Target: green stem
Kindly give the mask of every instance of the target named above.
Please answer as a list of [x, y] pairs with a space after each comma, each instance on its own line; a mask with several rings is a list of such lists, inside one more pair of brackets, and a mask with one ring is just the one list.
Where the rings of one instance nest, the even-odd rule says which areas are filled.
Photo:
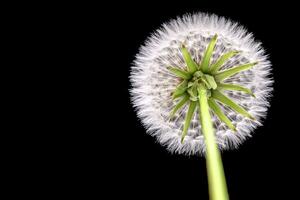
[[208, 183], [210, 199], [213, 200], [229, 200], [225, 178], [222, 161], [220, 153], [217, 145], [215, 139], [213, 127], [210, 114], [209, 112], [209, 108], [206, 90], [205, 86], [200, 85], [198, 90], [200, 109], [199, 115], [201, 123], [203, 134], [205, 138], [206, 146], [206, 161], [207, 169]]

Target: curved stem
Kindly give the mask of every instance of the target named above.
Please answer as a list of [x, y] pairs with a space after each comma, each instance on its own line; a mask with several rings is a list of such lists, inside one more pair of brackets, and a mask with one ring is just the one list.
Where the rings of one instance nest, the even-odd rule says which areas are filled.
[[225, 178], [222, 161], [220, 153], [217, 145], [215, 139], [212, 121], [211, 122], [211, 117], [209, 112], [209, 108], [206, 90], [205, 86], [199, 86], [198, 92], [200, 109], [199, 110], [199, 115], [202, 128], [203, 134], [205, 138], [206, 146], [206, 161], [207, 169], [208, 183], [210, 199], [213, 200], [228, 200], [229, 198]]

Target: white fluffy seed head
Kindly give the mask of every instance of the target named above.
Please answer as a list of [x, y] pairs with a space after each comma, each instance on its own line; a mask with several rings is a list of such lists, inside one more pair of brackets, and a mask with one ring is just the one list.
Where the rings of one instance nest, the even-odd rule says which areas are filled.
[[266, 116], [266, 112], [269, 105], [268, 98], [272, 89], [272, 80], [270, 76], [271, 65], [260, 43], [254, 41], [252, 34], [247, 32], [244, 27], [224, 18], [213, 15], [198, 13], [199, 14], [186, 15], [166, 23], [149, 37], [138, 53], [131, 69], [131, 73], [130, 78], [132, 86], [130, 91], [133, 104], [137, 111], [138, 116], [147, 130], [148, 133], [156, 137], [159, 142], [166, 147], [171, 152], [189, 155], [195, 154], [202, 155], [205, 151], [205, 142], [201, 131], [201, 127], [198, 116], [198, 109], [192, 120], [186, 137], [183, 143], [181, 143], [181, 138], [184, 121], [187, 110], [187, 105], [176, 114], [172, 121], [169, 117], [171, 111], [178, 101], [172, 100], [171, 94], [180, 81], [166, 69], [169, 65], [184, 68], [187, 67], [180, 51], [181, 44], [185, 44], [194, 60], [199, 63], [210, 40], [217, 33], [218, 38], [211, 61], [212, 64], [224, 53], [234, 50], [242, 52], [233, 57], [222, 66], [221, 70], [245, 63], [260, 62], [251, 69], [240, 73], [232, 77], [225, 80], [225, 83], [239, 84], [252, 90], [256, 98], [242, 92], [224, 91], [225, 94], [247, 110], [257, 121], [252, 121], [227, 107], [219, 104], [225, 114], [237, 128], [237, 133], [231, 130], [212, 113], [211, 113], [218, 145], [221, 150], [224, 149], [237, 148], [246, 138], [251, 136], [251, 133], [256, 127], [261, 125], [262, 119]]

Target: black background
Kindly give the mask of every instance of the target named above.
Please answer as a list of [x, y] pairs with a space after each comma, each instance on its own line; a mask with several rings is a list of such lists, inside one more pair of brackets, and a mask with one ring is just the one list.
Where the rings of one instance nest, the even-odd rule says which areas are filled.
[[[16, 119], [15, 121], [7, 115], [3, 116], [12, 124], [5, 124], [11, 132], [1, 134], [12, 138], [9, 140], [3, 139], [3, 157], [7, 156], [8, 160], [1, 163], [8, 168], [2, 171], [8, 177], [3, 184], [11, 191], [8, 195], [37, 196], [41, 199], [51, 196], [55, 198], [73, 196], [84, 199], [133, 199], [208, 199], [208, 192], [205, 161], [204, 157], [172, 155], [152, 137], [148, 135], [138, 119], [130, 101], [129, 90], [131, 86], [129, 80], [130, 68], [137, 52], [147, 37], [165, 22], [187, 13], [200, 12], [212, 13], [229, 18], [242, 24], [262, 43], [273, 65], [274, 90], [268, 115], [262, 126], [255, 130], [253, 137], [244, 142], [239, 149], [223, 152], [222, 155], [229, 193], [231, 200], [252, 199], [299, 199], [297, 195], [299, 186], [299, 132], [298, 127], [299, 111], [298, 100], [299, 37], [298, 30], [299, 6], [286, 1], [280, 3], [257, 1], [208, 1], [198, 0], [162, 1], [119, 2], [108, 1], [91, 4], [79, 2], [32, 4], [27, 3], [15, 5], [4, 20], [10, 25], [7, 31], [13, 38], [3, 37], [10, 45], [4, 50], [10, 54], [10, 48], [19, 51], [21, 55], [11, 55], [10, 62], [19, 61], [18, 68], [12, 63], [10, 69], [21, 77], [19, 82], [12, 79], [5, 85], [16, 84], [16, 88], [11, 89], [12, 106], [4, 105]], [[24, 88], [23, 94], [17, 91]]]
[[[273, 65], [274, 91], [270, 101], [271, 106], [263, 126], [258, 128], [250, 139], [243, 143], [239, 149], [223, 152], [222, 155], [229, 193], [232, 200], [250, 199], [290, 199], [297, 191], [298, 165], [297, 123], [298, 115], [293, 115], [299, 107], [292, 105], [298, 102], [298, 98], [291, 96], [297, 94], [297, 75], [290, 70], [296, 70], [298, 57], [296, 49], [298, 41], [297, 37], [297, 12], [292, 12], [294, 5], [273, 3], [264, 6], [262, 2], [244, 1], [231, 2], [198, 1], [165, 2], [146, 2], [90, 6], [74, 9], [74, 15], [68, 15], [63, 27], [68, 27], [70, 23], [74, 23], [77, 36], [71, 43], [77, 48], [76, 43], [84, 47], [79, 51], [85, 56], [80, 67], [74, 68], [80, 73], [74, 78], [78, 83], [77, 89], [84, 92], [77, 97], [84, 102], [84, 106], [79, 108], [85, 115], [80, 117], [86, 121], [80, 133], [69, 138], [74, 138], [73, 147], [67, 150], [62, 162], [67, 163], [72, 163], [72, 167], [66, 167], [63, 171], [71, 176], [70, 182], [74, 182], [79, 185], [85, 185], [89, 188], [89, 192], [101, 196], [107, 193], [110, 199], [119, 198], [145, 199], [151, 197], [155, 199], [208, 199], [208, 194], [205, 158], [193, 156], [172, 155], [152, 137], [148, 135], [138, 119], [130, 101], [129, 90], [130, 86], [129, 77], [131, 65], [139, 48], [148, 36], [158, 28], [164, 22], [187, 13], [200, 12], [212, 13], [229, 18], [242, 24], [260, 41], [268, 54]], [[75, 128], [80, 125], [75, 124]]]
[[296, 68], [293, 58], [297, 52], [293, 51], [296, 44], [296, 14], [291, 11], [293, 5], [271, 5], [265, 6], [251, 1], [247, 1], [217, 3], [212, 1], [183, 1], [179, 3], [171, 3], [167, 5], [151, 3], [138, 3], [123, 9], [113, 9], [107, 26], [104, 30], [108, 31], [109, 39], [114, 40], [115, 47], [109, 48], [116, 71], [113, 80], [116, 90], [121, 91], [116, 96], [115, 102], [118, 106], [111, 118], [116, 117], [118, 122], [107, 120], [111, 127], [106, 136], [113, 142], [106, 148], [110, 176], [106, 180], [116, 193], [120, 193], [126, 197], [144, 199], [149, 196], [159, 199], [208, 199], [205, 159], [201, 157], [187, 157], [180, 155], [173, 155], [166, 151], [164, 147], [160, 146], [153, 137], [147, 135], [131, 105], [128, 91], [130, 87], [129, 76], [131, 64], [138, 49], [145, 39], [164, 22], [186, 13], [197, 12], [207, 12], [227, 17], [244, 25], [249, 31], [254, 33], [256, 39], [262, 42], [273, 64], [274, 90], [267, 118], [264, 122], [264, 126], [258, 128], [250, 139], [245, 142], [238, 150], [227, 151], [222, 154], [229, 192], [231, 200], [242, 199], [287, 199], [292, 197], [298, 184], [291, 182], [298, 177], [297, 135], [296, 122], [297, 116], [292, 116], [293, 111], [298, 108], [292, 108], [292, 103], [296, 103], [298, 98], [294, 99], [290, 98], [296, 86], [296, 79], [291, 78], [295, 75], [290, 70]]

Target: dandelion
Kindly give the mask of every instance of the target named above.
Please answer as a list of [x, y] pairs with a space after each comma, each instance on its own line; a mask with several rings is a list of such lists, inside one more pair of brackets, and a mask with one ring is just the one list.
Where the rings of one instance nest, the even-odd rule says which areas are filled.
[[254, 129], [260, 125], [265, 116], [269, 105], [268, 98], [272, 89], [272, 80], [270, 76], [271, 65], [260, 43], [256, 42], [251, 33], [247, 32], [245, 28], [227, 19], [213, 15], [199, 13], [192, 15], [186, 15], [164, 24], [160, 29], [153, 33], [141, 48], [132, 67], [130, 78], [132, 83], [131, 96], [138, 115], [146, 129], [148, 133], [156, 137], [159, 143], [165, 146], [171, 152], [189, 155], [206, 155], [210, 195], [213, 200], [228, 199], [224, 173], [219, 151], [229, 149], [236, 148], [251, 135]]

